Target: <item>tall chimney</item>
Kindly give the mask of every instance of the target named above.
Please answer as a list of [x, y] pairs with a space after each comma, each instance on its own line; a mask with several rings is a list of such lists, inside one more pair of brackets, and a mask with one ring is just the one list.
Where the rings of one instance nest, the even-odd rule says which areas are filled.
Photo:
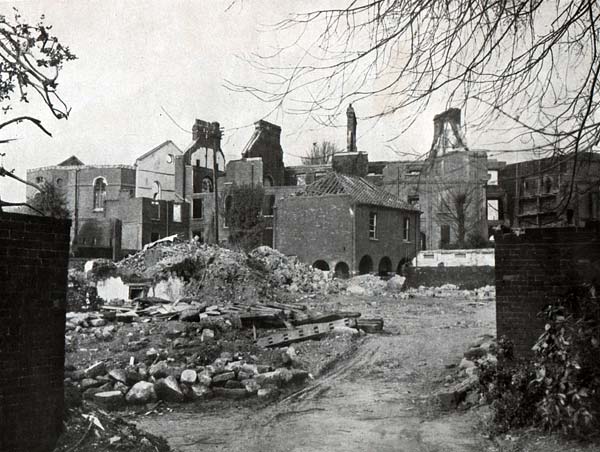
[[357, 122], [355, 113], [351, 103], [346, 111], [347, 117], [347, 152], [357, 152], [356, 141], [356, 132]]

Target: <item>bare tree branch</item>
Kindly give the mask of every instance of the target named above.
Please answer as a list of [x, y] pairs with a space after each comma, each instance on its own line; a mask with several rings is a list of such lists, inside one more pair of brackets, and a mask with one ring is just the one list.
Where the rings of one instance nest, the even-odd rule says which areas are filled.
[[460, 107], [469, 112], [469, 127], [483, 130], [494, 122], [510, 121], [505, 130], [516, 136], [527, 137], [544, 153], [561, 154], [591, 149], [600, 139], [600, 92], [597, 86], [597, 69], [600, 65], [600, 56], [596, 50], [600, 4], [591, 0], [476, 0], [437, 2], [430, 0], [347, 0], [342, 8], [321, 9], [295, 14], [273, 26], [270, 31], [281, 34], [282, 42], [293, 42], [270, 55], [247, 55], [242, 58], [264, 76], [264, 84], [249, 86], [239, 80], [228, 80], [225, 85], [231, 90], [248, 93], [289, 113], [307, 115], [319, 123], [325, 124], [342, 114], [347, 103], [369, 98], [369, 105], [379, 106], [368, 117], [398, 114], [405, 131], [434, 99], [445, 98], [448, 106]]

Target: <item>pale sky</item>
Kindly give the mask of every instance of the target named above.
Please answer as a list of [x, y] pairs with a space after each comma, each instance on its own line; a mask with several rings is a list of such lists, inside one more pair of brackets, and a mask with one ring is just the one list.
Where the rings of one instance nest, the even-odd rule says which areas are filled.
[[[226, 132], [222, 145], [227, 160], [238, 159], [242, 149], [251, 136], [254, 122], [264, 117], [273, 108], [247, 95], [228, 91], [223, 85], [224, 79], [256, 81], [261, 76], [236, 56], [256, 52], [268, 52], [278, 45], [277, 35], [261, 31], [261, 25], [276, 22], [299, 7], [296, 0], [248, 1], [239, 2], [227, 11], [231, 1], [149, 0], [66, 0], [0, 1], [0, 13], [9, 15], [15, 5], [25, 19], [34, 23], [42, 13], [53, 27], [52, 32], [78, 56], [77, 60], [67, 63], [59, 78], [59, 91], [72, 110], [68, 120], [56, 120], [36, 103], [30, 106], [54, 137], [47, 137], [34, 127], [23, 124], [3, 130], [0, 138], [20, 138], [0, 149], [8, 155], [2, 160], [5, 167], [23, 178], [29, 168], [56, 164], [74, 154], [87, 164], [133, 164], [137, 157], [169, 138], [182, 149], [191, 141], [191, 134], [181, 130], [162, 112], [163, 107], [180, 126], [189, 131], [195, 118], [219, 122]], [[265, 119], [282, 126], [282, 143], [286, 165], [297, 165], [312, 143], [327, 139], [345, 147], [345, 118], [339, 118], [338, 127], [324, 128], [301, 117], [275, 112]], [[401, 159], [389, 147], [388, 140], [399, 134], [398, 118], [390, 117], [376, 123], [360, 122], [361, 110], [365, 115], [370, 106], [357, 103], [354, 107], [358, 117], [358, 149], [369, 153], [370, 160]], [[409, 132], [395, 140], [392, 145], [395, 150], [425, 153], [431, 144], [433, 116], [443, 110], [443, 106], [434, 103]], [[25, 186], [6, 178], [0, 178], [0, 194], [5, 201], [24, 201]], [[466, 135], [472, 147], [477, 147], [472, 138]], [[304, 8], [312, 2], [300, 2]]]

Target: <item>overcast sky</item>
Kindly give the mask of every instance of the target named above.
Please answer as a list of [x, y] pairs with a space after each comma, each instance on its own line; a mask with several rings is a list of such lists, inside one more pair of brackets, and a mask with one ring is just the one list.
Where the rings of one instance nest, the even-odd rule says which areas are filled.
[[[53, 25], [53, 33], [78, 56], [78, 60], [67, 63], [59, 79], [59, 92], [72, 109], [70, 119], [58, 121], [40, 108], [36, 111], [54, 137], [47, 137], [35, 128], [25, 125], [3, 129], [1, 138], [20, 138], [1, 149], [8, 154], [3, 161], [5, 167], [24, 177], [28, 168], [57, 164], [74, 154], [87, 164], [133, 164], [136, 157], [169, 138], [182, 149], [191, 141], [191, 127], [195, 118], [219, 122], [226, 131], [222, 146], [227, 159], [237, 159], [252, 133], [253, 122], [264, 117], [273, 108], [249, 96], [229, 91], [223, 86], [224, 79], [255, 81], [261, 76], [236, 56], [256, 52], [268, 52], [278, 45], [277, 35], [262, 31], [262, 25], [275, 22], [298, 8], [296, 0], [252, 1], [239, 2], [227, 11], [231, 1], [139, 0], [118, 1], [114, 0], [44, 0], [8, 2], [0, 0], [0, 12], [9, 15], [13, 6], [17, 7], [25, 19], [34, 23], [41, 14], [45, 14], [47, 23]], [[300, 164], [299, 156], [305, 154], [311, 143], [327, 139], [345, 147], [345, 118], [339, 118], [338, 127], [324, 128], [302, 118], [277, 111], [264, 118], [283, 127], [282, 142], [286, 165]], [[399, 127], [394, 116], [375, 123], [360, 122], [361, 110], [365, 115], [369, 105], [353, 105], [359, 118], [358, 133], [358, 149], [369, 153], [371, 160], [400, 159], [391, 149], [388, 140], [398, 135]], [[433, 115], [442, 111], [443, 106], [434, 103], [409, 132], [394, 141], [391, 145], [396, 151], [425, 153], [431, 144]], [[7, 201], [23, 201], [25, 191], [23, 185], [0, 177], [0, 195]], [[171, 114], [177, 126], [162, 110]], [[312, 2], [300, 2], [304, 8]]]

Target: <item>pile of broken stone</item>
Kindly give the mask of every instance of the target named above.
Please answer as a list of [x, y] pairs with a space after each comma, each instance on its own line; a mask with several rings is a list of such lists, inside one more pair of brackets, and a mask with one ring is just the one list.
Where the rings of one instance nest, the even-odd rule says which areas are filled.
[[[496, 351], [496, 339], [488, 335], [484, 335], [476, 342], [470, 346], [468, 350], [464, 352], [463, 358], [458, 366], [458, 374], [455, 376], [449, 375], [446, 377], [445, 388], [437, 393], [436, 397], [442, 409], [447, 410], [454, 409], [458, 407], [467, 408], [478, 404], [480, 400], [480, 395], [478, 391], [479, 375], [479, 370], [484, 364], [497, 362]], [[454, 382], [457, 377], [460, 381], [457, 383]]]
[[202, 401], [212, 397], [239, 399], [255, 396], [263, 398], [276, 395], [280, 390], [288, 386], [302, 383], [310, 377], [309, 372], [292, 367], [295, 357], [295, 352], [292, 346], [281, 350], [287, 367], [273, 368], [267, 365], [256, 364], [238, 354], [223, 352], [212, 364], [205, 366], [178, 367], [162, 358], [155, 349], [148, 349], [146, 362], [108, 369], [105, 363], [101, 361], [97, 362], [85, 369], [79, 370], [71, 365], [65, 367], [65, 383], [76, 387], [81, 391], [84, 398], [90, 400], [107, 409], [116, 409], [126, 404], [137, 405], [159, 401], [172, 402]]

